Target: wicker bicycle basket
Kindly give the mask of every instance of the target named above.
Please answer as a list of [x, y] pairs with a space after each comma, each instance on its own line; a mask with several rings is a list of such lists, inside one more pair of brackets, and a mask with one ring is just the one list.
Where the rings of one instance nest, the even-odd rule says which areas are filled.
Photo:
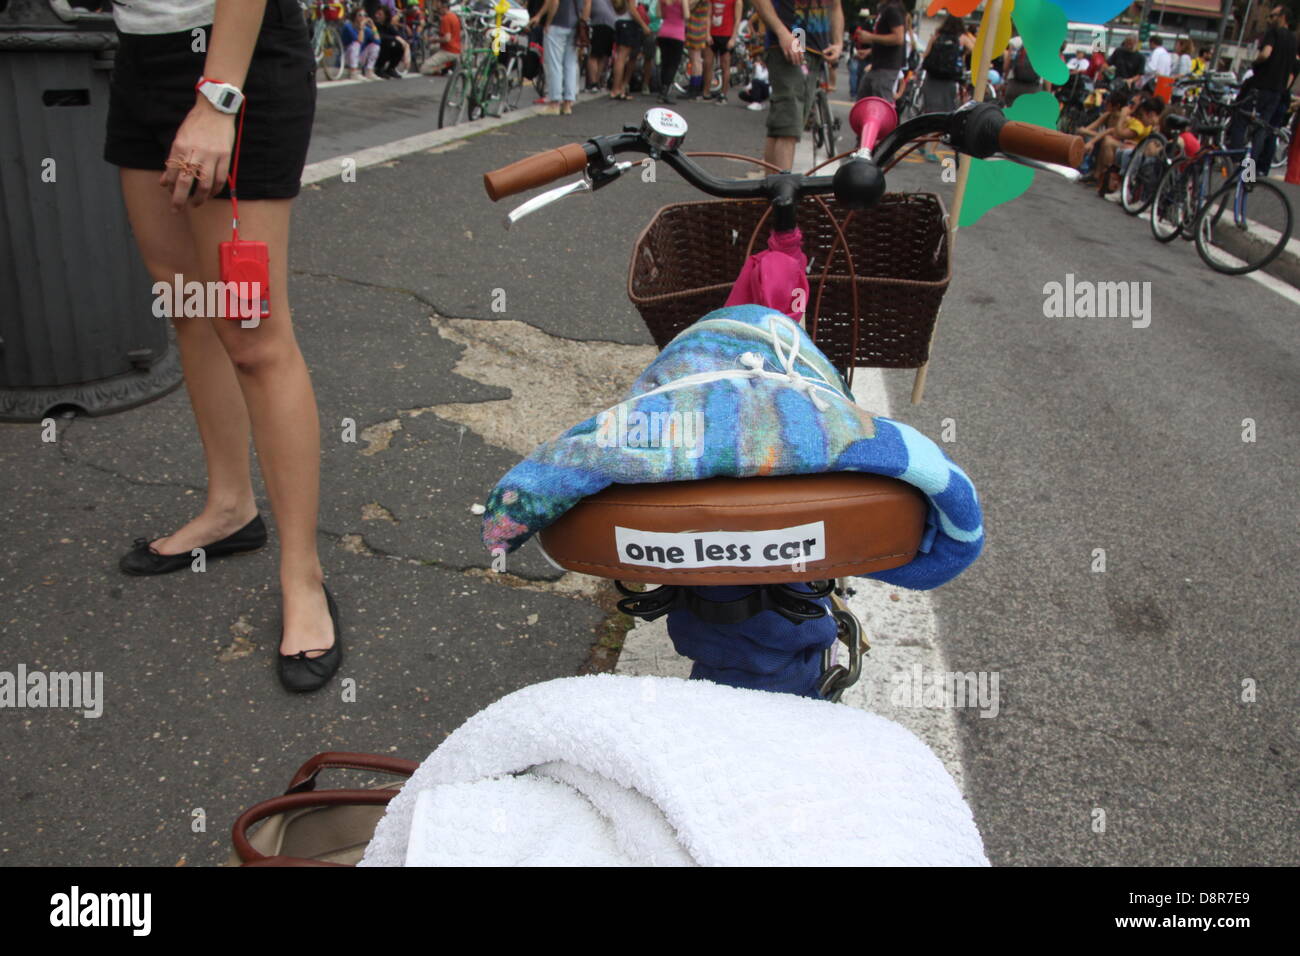
[[[813, 340], [843, 374], [851, 367], [915, 368], [926, 362], [934, 323], [951, 275], [945, 208], [937, 195], [924, 193], [887, 193], [874, 208], [849, 214], [830, 197], [824, 200], [834, 223], [815, 197], [803, 199], [797, 214], [810, 267], [806, 327]], [[705, 200], [663, 206], [638, 238], [629, 269], [628, 293], [660, 348], [705, 314], [723, 305], [749, 251], [764, 250], [772, 223], [764, 222], [750, 250], [750, 239], [769, 205], [764, 200]], [[836, 221], [845, 235], [849, 251], [837, 239]], [[856, 318], [852, 294], [857, 287]]]

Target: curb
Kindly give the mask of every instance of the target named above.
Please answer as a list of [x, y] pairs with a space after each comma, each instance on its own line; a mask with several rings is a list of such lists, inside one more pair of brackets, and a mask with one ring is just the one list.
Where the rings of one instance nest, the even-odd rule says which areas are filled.
[[[540, 105], [531, 105], [512, 110], [499, 117], [487, 117], [443, 129], [439, 129], [360, 150], [349, 156], [339, 156], [311, 163], [304, 167], [301, 182], [305, 186], [342, 176], [344, 160], [353, 160], [355, 170], [370, 167], [404, 156], [425, 151], [457, 140], [466, 139], [490, 130], [542, 115]], [[597, 98], [589, 94], [579, 94], [578, 103]]]

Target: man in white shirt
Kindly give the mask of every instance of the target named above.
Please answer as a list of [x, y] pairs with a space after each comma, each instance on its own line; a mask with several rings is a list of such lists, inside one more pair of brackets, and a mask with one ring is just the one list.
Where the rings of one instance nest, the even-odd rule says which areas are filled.
[[1152, 35], [1150, 39], [1150, 51], [1145, 70], [1145, 75], [1158, 77], [1172, 75], [1172, 55], [1164, 46], [1160, 37]]
[[1078, 49], [1067, 63], [1067, 67], [1071, 74], [1077, 74], [1086, 72], [1090, 66], [1090, 61], [1087, 54], [1084, 50]]

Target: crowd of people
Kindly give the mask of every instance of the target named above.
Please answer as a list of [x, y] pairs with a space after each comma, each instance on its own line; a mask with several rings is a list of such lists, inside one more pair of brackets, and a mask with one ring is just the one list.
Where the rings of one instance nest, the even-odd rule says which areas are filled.
[[[923, 112], [949, 112], [971, 95], [977, 28], [959, 16], [946, 15], [924, 44], [918, 36], [916, 20], [901, 0], [883, 0], [874, 11], [863, 7], [847, 30], [841, 5], [833, 0], [528, 0], [527, 39], [533, 48], [534, 70], [544, 74], [545, 95], [535, 101], [546, 115], [571, 114], [580, 91], [626, 101], [641, 92], [673, 105], [679, 97], [727, 104], [733, 92], [752, 110], [768, 109], [765, 158], [785, 168], [791, 164], [824, 60], [834, 89], [839, 66], [847, 65], [849, 90], [854, 97], [876, 96], [900, 102], [911, 84], [920, 84], [919, 109]], [[1107, 55], [1099, 43], [1091, 49], [1060, 50], [1073, 86], [1055, 89], [1034, 67], [1018, 34], [987, 63], [988, 95], [1011, 107], [1023, 95], [1044, 90], [1065, 96], [1086, 82], [1088, 121], [1078, 131], [1087, 141], [1085, 172], [1112, 199], [1131, 148], [1167, 114], [1172, 80], [1212, 72], [1212, 49], [1194, 45], [1191, 39], [1151, 35], [1145, 56], [1135, 34], [1130, 34]], [[418, 0], [366, 0], [344, 26], [349, 76], [394, 79], [409, 62], [412, 35], [426, 28]], [[1286, 122], [1296, 55], [1292, 16], [1281, 4], [1271, 11], [1259, 58], [1247, 68], [1240, 87], [1275, 126]], [[457, 64], [462, 50], [462, 23], [446, 2], [434, 7], [436, 50], [424, 60], [421, 73], [445, 73]], [[731, 65], [741, 43], [752, 79], [742, 90], [731, 90]], [[929, 161], [939, 160], [932, 143], [920, 152]]]

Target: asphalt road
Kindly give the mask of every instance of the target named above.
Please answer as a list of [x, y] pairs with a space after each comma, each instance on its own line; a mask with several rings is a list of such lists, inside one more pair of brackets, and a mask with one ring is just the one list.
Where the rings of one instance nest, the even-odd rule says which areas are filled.
[[[243, 806], [281, 790], [298, 761], [323, 748], [424, 755], [467, 716], [511, 689], [583, 668], [607, 616], [593, 593], [570, 589], [528, 548], [504, 579], [488, 575], [471, 508], [523, 452], [612, 401], [654, 353], [626, 294], [627, 259], [636, 235], [663, 203], [700, 198], [665, 169], [556, 206], [507, 233], [481, 187], [481, 173], [535, 151], [617, 129], [652, 103], [583, 102], [572, 117], [536, 117], [307, 188], [296, 206], [292, 258], [296, 328], [312, 368], [326, 432], [321, 546], [344, 611], [355, 698], [285, 696], [270, 671], [277, 630], [272, 552], [157, 581], [122, 579], [115, 559], [135, 535], [160, 532], [193, 511], [202, 485], [201, 459], [182, 393], [117, 417], [71, 421], [54, 444], [41, 443], [37, 426], [0, 425], [0, 506], [9, 546], [0, 557], [2, 668], [103, 670], [108, 705], [97, 721], [52, 711], [0, 711], [0, 862], [210, 864], [224, 857], [228, 824]], [[954, 670], [999, 672], [1003, 699], [996, 719], [960, 714], [967, 789], [995, 864], [1294, 864], [1300, 861], [1296, 523], [1297, 305], [1253, 280], [1212, 274], [1187, 244], [1156, 245], [1145, 225], [1066, 181], [1038, 174], [1027, 194], [959, 234], [924, 404], [909, 406], [910, 372], [886, 373], [895, 414], [933, 437], [952, 418], [957, 437], [946, 449], [974, 480], [986, 507], [987, 550], [972, 569], [936, 594], [940, 640]], [[438, 81], [415, 78], [321, 91], [312, 162], [423, 132], [435, 126]], [[1046, 318], [1044, 286], [1067, 276], [1099, 282], [1150, 282], [1151, 325], [1135, 329], [1127, 318]], [[764, 115], [737, 108], [686, 103], [690, 148], [758, 152]], [[938, 166], [911, 162], [890, 173], [890, 188], [952, 193]], [[366, 437], [353, 445], [328, 437], [348, 417]], [[1244, 418], [1256, 422], [1257, 441], [1241, 441]], [[1096, 548], [1106, 549], [1106, 571], [1092, 571]], [[196, 834], [191, 822], [200, 807], [209, 825]]]

